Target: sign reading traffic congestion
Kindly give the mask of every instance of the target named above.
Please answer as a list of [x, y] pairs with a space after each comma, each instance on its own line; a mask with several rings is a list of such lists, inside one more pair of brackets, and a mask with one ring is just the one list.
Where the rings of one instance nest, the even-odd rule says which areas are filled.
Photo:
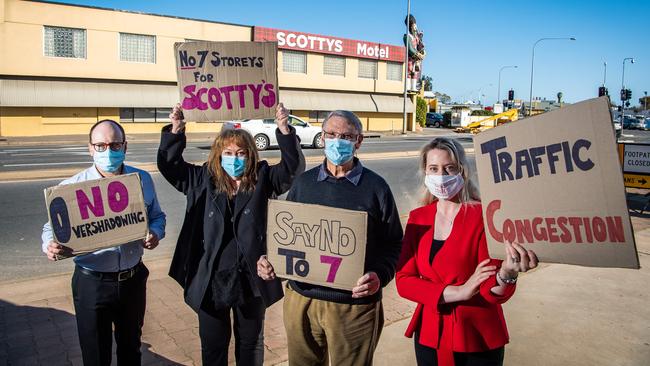
[[278, 101], [277, 64], [277, 45], [273, 42], [218, 42], [198, 41], [192, 42], [176, 43], [174, 47], [176, 58], [176, 68], [181, 101], [185, 117], [188, 121], [203, 122], [250, 119], [274, 118]]
[[639, 262], [627, 206], [620, 165], [617, 157], [615, 140], [607, 97], [600, 97], [485, 131], [475, 136], [474, 141], [487, 241], [491, 256], [503, 258], [505, 242], [516, 242], [537, 253], [541, 261], [603, 267], [639, 268]]
[[398, 62], [404, 63], [404, 47], [348, 39], [314, 34], [267, 28], [255, 26], [254, 29], [254, 41], [268, 41], [277, 42], [279, 48], [345, 56]]

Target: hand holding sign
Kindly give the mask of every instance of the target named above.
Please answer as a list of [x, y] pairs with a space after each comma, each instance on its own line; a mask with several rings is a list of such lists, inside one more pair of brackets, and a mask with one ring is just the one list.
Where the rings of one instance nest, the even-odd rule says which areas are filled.
[[172, 127], [171, 132], [175, 134], [184, 132], [185, 128], [185, 124], [183, 112], [182, 108], [180, 104], [176, 104], [173, 109], [172, 113], [170, 113], [169, 117], [172, 123]]
[[276, 118], [275, 120], [279, 130], [285, 135], [289, 134], [290, 132], [288, 126], [289, 114], [288, 110], [284, 107], [283, 103], [279, 103], [276, 108]]
[[534, 251], [525, 249], [524, 247], [517, 243], [511, 243], [505, 242], [505, 258], [501, 268], [501, 277], [506, 278], [515, 278], [519, 272], [526, 272], [529, 270], [537, 267], [539, 261]]
[[151, 250], [157, 247], [159, 243], [159, 239], [157, 235], [154, 233], [150, 232], [147, 236], [143, 241], [143, 247], [146, 249]]
[[276, 277], [273, 266], [271, 264], [268, 260], [266, 255], [262, 255], [257, 262], [257, 273], [260, 278], [267, 281], [275, 279]]
[[62, 257], [66, 258], [72, 256], [73, 250], [70, 248], [57, 243], [54, 241], [50, 241], [47, 248], [47, 256], [49, 260], [55, 261]]
[[374, 272], [368, 272], [357, 281], [357, 286], [352, 289], [352, 298], [360, 298], [370, 296], [374, 294], [379, 290], [380, 286], [380, 281], [377, 274]]

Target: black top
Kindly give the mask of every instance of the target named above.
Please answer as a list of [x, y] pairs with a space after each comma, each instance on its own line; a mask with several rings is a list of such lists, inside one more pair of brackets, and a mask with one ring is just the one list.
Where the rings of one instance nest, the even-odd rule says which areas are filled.
[[434, 258], [445, 242], [446, 241], [442, 240], [433, 239], [432, 241], [431, 252], [430, 250], [429, 261], [431, 265], [434, 259]]
[[[400, 255], [403, 232], [399, 216], [391, 190], [383, 178], [372, 171], [364, 167], [359, 180], [356, 184], [346, 178], [337, 178], [330, 175], [324, 180], [318, 180], [320, 165], [304, 173], [296, 179], [287, 197], [288, 201], [322, 205], [360, 211], [368, 212], [367, 233], [367, 239], [364, 272], [373, 271], [377, 273], [382, 287], [388, 284], [394, 276], [396, 265]], [[307, 297], [340, 303], [355, 304], [367, 304], [381, 300], [381, 290], [370, 296], [356, 299], [352, 298], [351, 291], [341, 290], [294, 281], [289, 281], [290, 285], [294, 290]]]

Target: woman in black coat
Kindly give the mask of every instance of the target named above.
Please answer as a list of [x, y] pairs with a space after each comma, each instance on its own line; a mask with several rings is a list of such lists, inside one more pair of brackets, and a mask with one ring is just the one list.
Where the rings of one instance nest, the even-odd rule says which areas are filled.
[[208, 161], [201, 166], [186, 163], [182, 156], [186, 143], [182, 110], [178, 104], [170, 116], [172, 124], [163, 128], [157, 160], [159, 170], [168, 182], [187, 197], [186, 212], [169, 273], [183, 288], [186, 303], [198, 313], [203, 365], [228, 365], [228, 348], [231, 335], [231, 309], [234, 317], [235, 352], [238, 365], [263, 365], [263, 328], [265, 309], [283, 297], [280, 280], [265, 281], [257, 276], [255, 268], [257, 260], [266, 253], [266, 228], [268, 199], [288, 191], [293, 180], [304, 168], [304, 161], [294, 129], [288, 125], [288, 111], [280, 104], [276, 112], [276, 136], [281, 152], [281, 162], [271, 167], [266, 161], [260, 161], [252, 136], [246, 131], [239, 129], [222, 130], [212, 145]]

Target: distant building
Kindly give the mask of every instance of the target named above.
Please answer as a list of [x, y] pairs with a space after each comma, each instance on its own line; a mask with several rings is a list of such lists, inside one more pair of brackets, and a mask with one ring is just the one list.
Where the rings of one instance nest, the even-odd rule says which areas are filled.
[[[548, 100], [544, 98], [540, 99], [541, 98], [534, 98], [532, 104], [533, 108], [532, 111], [532, 115], [539, 114], [555, 110], [567, 105], [570, 105], [570, 103], [563, 102], [559, 103], [555, 100]], [[530, 110], [530, 104], [528, 101], [524, 101], [523, 104], [526, 110]]]

